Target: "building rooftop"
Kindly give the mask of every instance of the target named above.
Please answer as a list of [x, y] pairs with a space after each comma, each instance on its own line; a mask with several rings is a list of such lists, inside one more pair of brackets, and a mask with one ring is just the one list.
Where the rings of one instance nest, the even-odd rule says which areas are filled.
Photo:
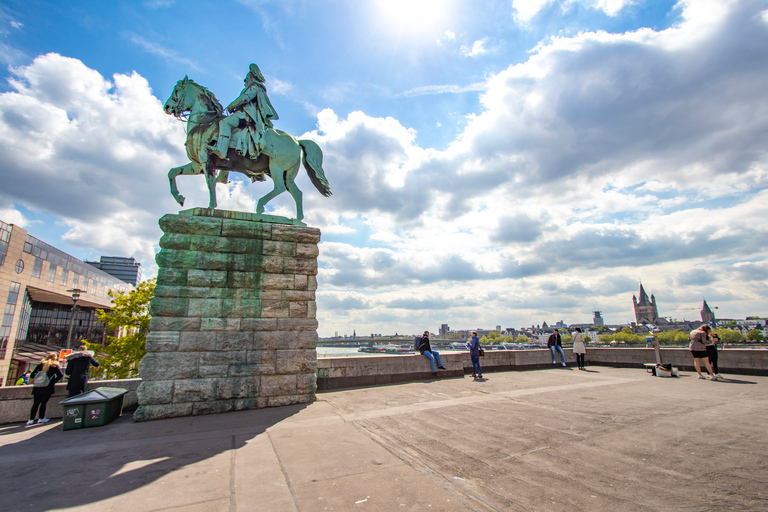
[[591, 368], [586, 372], [561, 367], [539, 371], [488, 373], [485, 383], [459, 378], [321, 393], [313, 404], [133, 424], [130, 413], [103, 427], [63, 432], [59, 420], [43, 426], [5, 425], [0, 427], [0, 491], [5, 511], [79, 510], [312, 511], [332, 510], [531, 511], [764, 510], [766, 477], [768, 377], [738, 376], [714, 383], [685, 372], [679, 379], [654, 378], [641, 369]]

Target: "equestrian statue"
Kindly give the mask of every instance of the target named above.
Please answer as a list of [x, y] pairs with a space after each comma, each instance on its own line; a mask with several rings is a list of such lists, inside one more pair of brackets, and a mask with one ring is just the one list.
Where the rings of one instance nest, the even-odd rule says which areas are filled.
[[190, 160], [188, 164], [170, 169], [169, 175], [171, 194], [182, 207], [186, 198], [179, 193], [176, 183], [176, 176], [204, 174], [209, 189], [209, 208], [217, 208], [215, 183], [226, 183], [229, 171], [240, 172], [253, 181], [265, 181], [265, 176], [271, 176], [274, 189], [259, 199], [256, 213], [262, 214], [268, 201], [287, 190], [296, 202], [296, 221], [303, 220], [302, 194], [295, 182], [300, 162], [302, 162], [313, 184], [323, 196], [330, 197], [331, 191], [322, 167], [322, 151], [316, 143], [310, 140], [298, 140], [290, 134], [274, 128], [271, 120], [277, 120], [278, 116], [267, 95], [264, 77], [256, 64], [251, 64], [244, 81], [245, 87], [237, 98], [227, 106], [228, 116], [212, 92], [187, 77], [178, 81], [164, 107], [165, 113], [187, 121], [186, 153]]

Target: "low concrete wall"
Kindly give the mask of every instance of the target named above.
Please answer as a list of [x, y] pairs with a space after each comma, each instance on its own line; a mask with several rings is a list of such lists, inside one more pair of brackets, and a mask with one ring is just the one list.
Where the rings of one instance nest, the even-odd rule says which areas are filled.
[[[403, 355], [369, 356], [318, 359], [318, 391], [322, 391], [414, 381], [432, 378], [428, 360], [419, 354]], [[503, 371], [515, 371], [548, 368], [553, 368], [551, 352], [545, 348], [540, 350], [486, 351], [480, 362], [484, 373]], [[768, 375], [768, 349], [725, 349], [718, 352], [719, 373], [730, 374]], [[641, 367], [646, 363], [655, 363], [654, 350], [649, 348], [587, 348], [586, 366]], [[440, 377], [454, 377], [473, 373], [468, 352], [451, 352], [441, 352], [441, 360], [448, 370], [439, 372]], [[670, 363], [684, 371], [694, 371], [693, 360], [687, 348], [662, 348], [661, 353], [662, 363]], [[576, 359], [571, 349], [564, 349], [568, 366], [573, 366]]]
[[[432, 379], [428, 360], [419, 354], [407, 355], [390, 355], [332, 358], [320, 358], [317, 362], [317, 381], [318, 391], [325, 391], [358, 387], [383, 385]], [[553, 368], [550, 350], [543, 349], [518, 351], [487, 351], [481, 361], [484, 373]], [[768, 349], [726, 349], [718, 351], [720, 374], [768, 375]], [[644, 348], [587, 348], [586, 366], [636, 367], [642, 369], [643, 364], [656, 362], [653, 350]], [[0, 423], [20, 422], [27, 419], [32, 403], [31, 386], [0, 387]], [[441, 352], [441, 361], [447, 370], [438, 370], [439, 378], [462, 378], [473, 371], [468, 352], [451, 352]], [[101, 387], [116, 387], [130, 390], [124, 400], [124, 409], [129, 410], [137, 406], [136, 390], [142, 379], [89, 382], [89, 390]], [[693, 362], [689, 350], [682, 348], [663, 348], [661, 352], [662, 362], [670, 363], [684, 371], [694, 371]], [[62, 414], [61, 402], [67, 395], [64, 384], [58, 384], [54, 395], [49, 402], [47, 414], [48, 418], [60, 418]], [[565, 349], [566, 359], [569, 366], [573, 366], [576, 361], [571, 349]]]
[[[720, 349], [718, 353], [718, 371], [722, 374], [768, 375], [768, 349]], [[642, 367], [644, 363], [655, 363], [654, 349], [638, 348], [596, 348], [587, 350], [586, 364], [622, 367]], [[695, 371], [691, 354], [687, 348], [661, 348], [661, 355], [662, 363], [669, 363], [683, 371]], [[566, 353], [569, 361], [575, 362], [575, 358], [568, 349]], [[701, 369], [705, 371], [703, 364]]]
[[[25, 421], [28, 419], [33, 401], [32, 396], [32, 385], [25, 386], [12, 386], [0, 388], [0, 424]], [[136, 408], [138, 404], [136, 390], [142, 379], [125, 379], [123, 380], [114, 380], [92, 381], [88, 383], [88, 391], [102, 387], [121, 388], [129, 391], [123, 398], [123, 410], [131, 410]], [[68, 397], [65, 383], [55, 385], [55, 392], [47, 404], [46, 416], [51, 419], [63, 417], [63, 409], [60, 402]]]
[[[372, 386], [424, 380], [432, 378], [429, 360], [419, 354], [413, 355], [390, 355], [335, 358], [319, 358], [317, 362], [318, 366], [317, 375], [317, 391], [323, 391], [365, 386]], [[446, 370], [436, 369], [440, 378], [455, 377], [463, 377], [465, 373], [465, 360], [469, 360], [469, 355], [457, 353], [440, 353], [441, 361]]]

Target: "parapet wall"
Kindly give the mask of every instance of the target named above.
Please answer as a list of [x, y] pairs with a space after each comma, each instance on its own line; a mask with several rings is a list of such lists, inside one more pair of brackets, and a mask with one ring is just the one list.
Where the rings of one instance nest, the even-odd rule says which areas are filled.
[[[318, 391], [322, 391], [423, 380], [431, 377], [428, 360], [419, 354], [407, 355], [368, 356], [318, 359]], [[502, 351], [487, 351], [480, 361], [484, 372], [513, 371], [553, 368], [551, 354], [547, 349], [534, 350]], [[727, 349], [719, 351], [719, 372], [729, 374], [768, 375], [768, 349]], [[641, 367], [646, 363], [656, 363], [653, 348], [587, 348], [586, 366]], [[457, 368], [463, 368], [463, 374], [471, 374], [472, 368], [468, 352], [446, 352], [441, 353], [442, 362], [450, 371], [440, 373], [440, 377], [456, 376]], [[694, 371], [693, 360], [689, 351], [684, 348], [662, 348], [661, 353], [662, 363], [670, 363], [684, 371]], [[571, 349], [565, 349], [566, 361], [570, 367], [576, 363]]]
[[[29, 417], [32, 401], [32, 385], [26, 386], [10, 386], [0, 388], [0, 424], [26, 421]], [[142, 379], [135, 379], [111, 380], [95, 381], [89, 382], [87, 390], [94, 390], [102, 387], [121, 388], [130, 391], [123, 397], [123, 411], [134, 410], [138, 404], [136, 391]], [[60, 402], [68, 397], [65, 383], [55, 384], [55, 392], [47, 404], [46, 417], [54, 419], [63, 417], [63, 409]]]
[[[432, 379], [428, 360], [419, 354], [411, 355], [392, 355], [333, 358], [322, 358], [317, 360], [317, 391], [325, 391], [358, 387], [383, 385]], [[515, 371], [552, 368], [557, 369], [551, 362], [551, 352], [545, 349], [518, 351], [487, 351], [481, 362], [484, 372]], [[721, 374], [768, 375], [768, 349], [727, 349], [719, 351], [719, 370]], [[586, 366], [602, 366], [643, 368], [643, 364], [656, 362], [652, 349], [638, 348], [587, 348]], [[32, 402], [31, 386], [0, 387], [0, 423], [20, 422], [27, 419]], [[439, 371], [440, 378], [461, 378], [472, 371], [468, 352], [443, 352], [440, 357], [447, 370]], [[89, 390], [101, 387], [114, 387], [128, 389], [129, 393], [125, 396], [124, 409], [135, 408], [137, 404], [136, 391], [142, 379], [113, 380], [89, 383]], [[693, 371], [693, 362], [688, 349], [661, 349], [662, 362], [670, 363], [684, 371]], [[67, 396], [64, 384], [59, 384], [48, 406], [48, 418], [59, 418], [63, 415], [59, 402]], [[570, 349], [565, 349], [566, 361], [572, 367], [576, 360]]]

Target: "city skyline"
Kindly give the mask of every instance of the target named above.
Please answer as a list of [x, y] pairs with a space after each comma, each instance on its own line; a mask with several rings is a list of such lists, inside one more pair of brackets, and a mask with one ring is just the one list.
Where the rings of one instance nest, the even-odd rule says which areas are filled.
[[[588, 320], [596, 307], [610, 325], [634, 320], [631, 299], [640, 282], [658, 298], [661, 316], [709, 302], [724, 319], [763, 314], [768, 294], [768, 200], [768, 10], [763, 2], [698, 0], [652, 2], [621, 0], [488, 1], [481, 10], [459, 0], [397, 0], [319, 2], [255, 0], [224, 2], [214, 7], [203, 1], [152, 0], [130, 3], [29, 1], [9, 0], [0, 9], [0, 128], [5, 144], [0, 145], [0, 220], [22, 226], [28, 233], [86, 261], [107, 253], [138, 259], [146, 279], [154, 276], [160, 215], [180, 210], [168, 191], [167, 169], [184, 163], [184, 126], [161, 110], [175, 83], [186, 75], [210, 89], [225, 106], [238, 94], [251, 61], [265, 74], [269, 97], [279, 115], [274, 127], [319, 143], [333, 197], [320, 197], [302, 170], [297, 184], [303, 190], [307, 224], [321, 229], [317, 302], [320, 337], [338, 332], [412, 332], [453, 319], [456, 325], [527, 325], [531, 319]], [[254, 211], [256, 200], [272, 186], [236, 178], [217, 188], [221, 209]], [[189, 207], [207, 205], [204, 179], [184, 176], [177, 181]], [[293, 216], [292, 200], [281, 196], [267, 213]]]

